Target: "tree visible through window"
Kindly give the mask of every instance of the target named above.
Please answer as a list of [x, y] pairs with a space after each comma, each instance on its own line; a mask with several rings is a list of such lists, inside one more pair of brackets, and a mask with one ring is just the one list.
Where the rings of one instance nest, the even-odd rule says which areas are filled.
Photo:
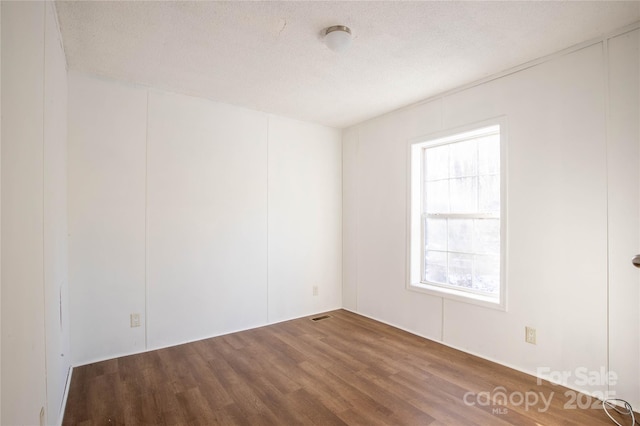
[[[487, 296], [491, 299], [499, 300], [501, 285], [501, 148], [500, 126], [495, 125], [476, 130], [414, 144], [412, 148], [412, 167], [419, 167], [419, 174], [412, 170], [412, 203], [418, 203], [418, 208], [412, 205], [412, 214], [419, 214], [419, 229], [412, 229], [413, 239], [419, 233], [420, 284], [452, 289], [468, 293]], [[418, 259], [413, 252], [412, 259]]]

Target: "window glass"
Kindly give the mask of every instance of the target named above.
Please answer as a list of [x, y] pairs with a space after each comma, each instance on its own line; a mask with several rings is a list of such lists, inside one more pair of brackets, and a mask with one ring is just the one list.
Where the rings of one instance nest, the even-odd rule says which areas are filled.
[[[412, 196], [412, 205], [417, 202], [419, 207], [421, 235], [419, 245], [411, 244], [412, 250], [420, 246], [420, 284], [454, 289], [473, 294], [485, 295], [499, 300], [501, 285], [501, 206], [501, 143], [499, 126], [489, 126], [482, 129], [416, 144], [412, 149], [413, 166], [420, 165], [419, 173], [412, 173], [412, 179], [419, 178], [418, 182], [411, 181], [421, 190]], [[412, 259], [416, 258], [417, 253], [412, 253]], [[416, 237], [412, 230], [412, 239]]]

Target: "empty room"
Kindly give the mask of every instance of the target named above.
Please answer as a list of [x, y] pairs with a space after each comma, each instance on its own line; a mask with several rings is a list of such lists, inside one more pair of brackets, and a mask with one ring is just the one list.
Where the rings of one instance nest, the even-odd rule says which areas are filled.
[[640, 56], [640, 1], [4, 1], [0, 2], [0, 425], [640, 425]]

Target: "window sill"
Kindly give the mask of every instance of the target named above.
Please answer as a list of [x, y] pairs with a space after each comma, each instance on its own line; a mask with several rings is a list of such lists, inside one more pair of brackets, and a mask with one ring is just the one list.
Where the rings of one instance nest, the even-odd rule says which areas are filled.
[[428, 294], [439, 297], [460, 302], [484, 307], [501, 311], [506, 311], [505, 297], [503, 295], [502, 299], [467, 292], [449, 288], [442, 287], [425, 283], [410, 283], [407, 287], [408, 290]]

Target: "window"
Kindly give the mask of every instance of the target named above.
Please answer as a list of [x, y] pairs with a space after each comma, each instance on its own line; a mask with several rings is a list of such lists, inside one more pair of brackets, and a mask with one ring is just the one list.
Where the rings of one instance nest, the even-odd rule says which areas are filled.
[[496, 307], [504, 307], [504, 232], [505, 226], [504, 209], [503, 136], [500, 123], [492, 122], [468, 130], [415, 142], [411, 144], [410, 266], [410, 288]]

